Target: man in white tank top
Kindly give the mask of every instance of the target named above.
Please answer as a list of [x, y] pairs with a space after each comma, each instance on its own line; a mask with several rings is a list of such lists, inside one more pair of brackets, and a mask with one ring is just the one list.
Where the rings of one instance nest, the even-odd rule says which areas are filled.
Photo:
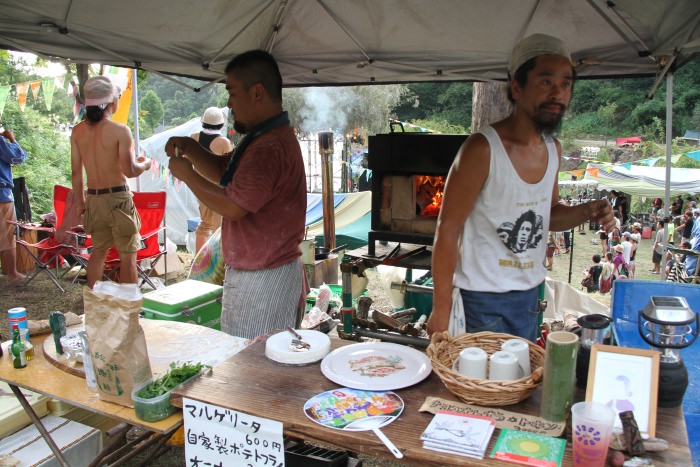
[[432, 259], [434, 282], [433, 308], [428, 324], [430, 334], [447, 330], [451, 318], [453, 287], [459, 287], [464, 308], [467, 332], [489, 331], [510, 333], [534, 341], [538, 336], [537, 287], [546, 277], [544, 262], [548, 231], [564, 231], [591, 219], [609, 231], [615, 224], [611, 207], [607, 199], [569, 207], [558, 203], [557, 176], [562, 146], [549, 135], [558, 128], [571, 97], [575, 76], [567, 46], [557, 38], [537, 33], [521, 41], [514, 49], [509, 64], [508, 98], [515, 106], [509, 116], [472, 136], [461, 147], [448, 176], [437, 228]]

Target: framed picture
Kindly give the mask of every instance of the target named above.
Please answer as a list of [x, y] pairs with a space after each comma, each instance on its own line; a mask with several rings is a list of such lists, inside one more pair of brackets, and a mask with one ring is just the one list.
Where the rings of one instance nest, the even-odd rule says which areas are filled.
[[[591, 351], [586, 400], [601, 403], [609, 406], [615, 410], [617, 414], [621, 412], [632, 410], [641, 433], [654, 437], [655, 433], [659, 370], [659, 352], [655, 351], [605, 345], [593, 344]], [[622, 428], [620, 419], [616, 416], [615, 423], [615, 428]]]

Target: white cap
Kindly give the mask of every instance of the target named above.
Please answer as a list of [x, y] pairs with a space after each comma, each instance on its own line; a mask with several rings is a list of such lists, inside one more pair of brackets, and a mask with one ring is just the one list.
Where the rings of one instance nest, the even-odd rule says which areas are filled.
[[85, 102], [85, 106], [97, 106], [111, 103], [119, 99], [121, 95], [121, 90], [118, 85], [113, 84], [109, 77], [102, 75], [88, 79], [84, 86]]
[[512, 79], [516, 72], [524, 63], [533, 58], [546, 55], [559, 55], [571, 60], [568, 46], [560, 39], [544, 34], [534, 34], [522, 40], [514, 47], [509, 63], [508, 69], [511, 79]]
[[215, 107], [208, 107], [205, 111], [201, 119], [202, 124], [215, 125], [221, 125], [225, 123], [225, 117], [223, 113], [219, 108]]

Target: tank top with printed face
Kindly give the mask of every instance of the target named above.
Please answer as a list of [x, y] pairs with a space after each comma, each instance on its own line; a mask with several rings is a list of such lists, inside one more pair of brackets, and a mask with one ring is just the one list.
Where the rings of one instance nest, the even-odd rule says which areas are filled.
[[551, 211], [553, 184], [556, 180], [558, 168], [558, 157], [555, 142], [549, 135], [543, 135], [548, 155], [547, 166], [544, 176], [536, 183], [525, 183], [517, 173], [496, 131], [490, 126], [480, 132], [488, 141], [490, 148], [489, 173], [483, 188], [477, 198], [475, 204], [464, 225], [454, 282], [457, 287], [465, 290], [502, 293], [507, 291], [532, 289], [544, 280], [546, 273], [543, 261], [545, 257]]

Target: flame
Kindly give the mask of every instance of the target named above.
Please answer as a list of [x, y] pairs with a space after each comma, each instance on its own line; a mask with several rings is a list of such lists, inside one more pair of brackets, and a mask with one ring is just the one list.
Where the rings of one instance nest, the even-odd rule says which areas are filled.
[[439, 213], [443, 197], [445, 182], [445, 177], [439, 176], [427, 176], [421, 175], [415, 177], [417, 198], [422, 198], [423, 199], [429, 195], [431, 196], [429, 203], [422, 207], [420, 215], [423, 216], [437, 216]]

